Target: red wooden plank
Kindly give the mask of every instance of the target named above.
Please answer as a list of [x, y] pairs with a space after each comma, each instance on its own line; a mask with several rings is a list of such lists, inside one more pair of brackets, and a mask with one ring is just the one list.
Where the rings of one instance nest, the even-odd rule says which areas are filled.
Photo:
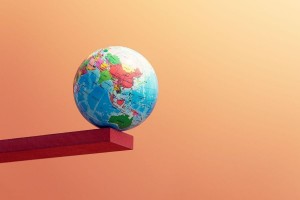
[[0, 163], [19, 161], [58, 157], [88, 154], [110, 152], [116, 151], [131, 150], [133, 149], [133, 136], [127, 134], [110, 128], [100, 128], [102, 129], [89, 130], [54, 134], [37, 136], [11, 139], [0, 140]]

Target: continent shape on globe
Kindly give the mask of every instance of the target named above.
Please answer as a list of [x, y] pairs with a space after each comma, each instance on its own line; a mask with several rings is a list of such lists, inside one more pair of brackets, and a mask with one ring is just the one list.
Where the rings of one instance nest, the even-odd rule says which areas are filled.
[[98, 127], [110, 127], [119, 130], [127, 130], [136, 127], [146, 120], [154, 109], [158, 95], [158, 81], [154, 70], [149, 62], [139, 53], [129, 48], [118, 46], [112, 46], [107, 48], [98, 50], [94, 52], [84, 60], [79, 67], [75, 76], [73, 87], [74, 97], [77, 106], [80, 112], [89, 122]]

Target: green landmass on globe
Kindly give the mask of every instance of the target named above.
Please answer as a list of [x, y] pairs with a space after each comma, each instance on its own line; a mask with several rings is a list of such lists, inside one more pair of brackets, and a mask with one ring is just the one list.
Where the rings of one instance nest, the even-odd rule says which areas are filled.
[[123, 129], [129, 127], [131, 125], [133, 118], [129, 118], [129, 116], [127, 115], [121, 115], [117, 116], [112, 116], [109, 118], [109, 122], [112, 123], [117, 124], [120, 129]]

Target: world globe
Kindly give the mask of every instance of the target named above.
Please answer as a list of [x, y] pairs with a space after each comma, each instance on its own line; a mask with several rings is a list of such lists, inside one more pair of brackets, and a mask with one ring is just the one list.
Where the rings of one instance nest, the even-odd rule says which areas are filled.
[[79, 67], [74, 79], [73, 90], [75, 102], [80, 112], [89, 122], [98, 127], [110, 127], [121, 131], [130, 129], [139, 125], [147, 119], [153, 110], [156, 104], [158, 96], [158, 81], [154, 70], [149, 62], [139, 53], [129, 48], [118, 46], [113, 46], [106, 48], [97, 50], [86, 58]]

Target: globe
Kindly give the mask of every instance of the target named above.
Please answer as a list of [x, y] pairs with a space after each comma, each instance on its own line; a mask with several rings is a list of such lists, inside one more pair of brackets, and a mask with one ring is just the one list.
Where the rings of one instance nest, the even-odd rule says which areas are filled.
[[80, 112], [89, 122], [98, 127], [110, 127], [121, 131], [130, 129], [139, 125], [147, 119], [153, 110], [156, 104], [158, 96], [158, 81], [154, 70], [149, 62], [139, 53], [129, 48], [118, 46], [113, 46], [106, 48], [97, 50], [86, 58], [79, 67], [74, 79], [73, 90], [75, 102]]

